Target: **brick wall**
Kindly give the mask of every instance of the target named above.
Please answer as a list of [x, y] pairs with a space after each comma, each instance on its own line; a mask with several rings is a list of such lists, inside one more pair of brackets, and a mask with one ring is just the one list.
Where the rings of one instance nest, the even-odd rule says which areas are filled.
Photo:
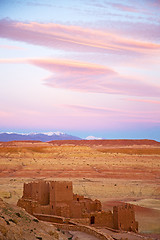
[[38, 202], [42, 205], [48, 205], [49, 203], [49, 183], [48, 183], [44, 181], [40, 181], [38, 182], [24, 183], [23, 196], [24, 199], [32, 199]]
[[120, 206], [115, 206], [113, 209], [113, 214], [114, 228], [117, 229], [121, 229], [127, 231], [138, 231], [138, 224], [135, 220], [135, 215], [134, 206], [129, 204], [125, 204]]
[[50, 181], [52, 182], [39, 181], [37, 182], [32, 182], [24, 185], [23, 197], [18, 201], [17, 205], [27, 209], [25, 210], [31, 214], [36, 213], [36, 214], [53, 215], [62, 216], [66, 218], [80, 219], [84, 218], [89, 219], [89, 224], [97, 226], [102, 226], [129, 231], [138, 231], [138, 224], [135, 220], [135, 214], [133, 205], [127, 204], [113, 208], [113, 215], [111, 211], [105, 212], [101, 211], [101, 203], [98, 199], [94, 201], [90, 199], [73, 193], [72, 182], [66, 181], [62, 182]]

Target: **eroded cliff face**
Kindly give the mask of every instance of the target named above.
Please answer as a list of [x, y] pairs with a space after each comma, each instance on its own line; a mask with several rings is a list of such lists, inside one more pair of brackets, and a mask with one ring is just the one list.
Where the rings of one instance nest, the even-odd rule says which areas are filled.
[[22, 209], [16, 206], [11, 205], [5, 202], [1, 199], [0, 200], [0, 240], [33, 240], [37, 239], [42, 240], [42, 239], [49, 240], [57, 239], [66, 240], [68, 239], [65, 235], [56, 230], [54, 226], [49, 223], [45, 223], [41, 221], [40, 221], [27, 213]]

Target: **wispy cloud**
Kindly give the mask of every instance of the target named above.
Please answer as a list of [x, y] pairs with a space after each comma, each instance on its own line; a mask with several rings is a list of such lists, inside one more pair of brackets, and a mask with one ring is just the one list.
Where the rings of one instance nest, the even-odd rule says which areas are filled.
[[110, 3], [111, 6], [118, 9], [119, 10], [129, 12], [139, 12], [139, 9], [133, 6], [129, 5], [122, 4], [118, 3]]
[[27, 1], [25, 4], [29, 6], [42, 7], [53, 7], [53, 5], [51, 4], [46, 3], [42, 3], [35, 1], [37, 2], [31, 1]]
[[116, 94], [132, 96], [137, 96], [160, 97], [160, 86], [156, 86], [145, 82], [135, 78], [132, 78], [132, 76], [122, 76], [117, 72], [113, 69], [101, 65], [84, 62], [73, 61], [69, 60], [49, 59], [0, 59], [0, 63], [26, 63], [42, 68], [52, 73], [48, 78], [43, 80], [44, 84], [47, 86], [55, 88], [68, 89], [68, 90], [84, 92], [104, 93], [111, 94]]
[[28, 43], [38, 45], [54, 48], [68, 50], [76, 51], [95, 52], [93, 51], [106, 53], [111, 52], [119, 54], [126, 53], [138, 53], [142, 54], [150, 52], [159, 54], [158, 53], [160, 50], [160, 44], [149, 42], [138, 41], [122, 37], [120, 35], [102, 31], [84, 28], [77, 26], [69, 26], [51, 23], [45, 24], [37, 23], [35, 22], [27, 23], [5, 20], [0, 20], [0, 37]]
[[44, 83], [49, 86], [55, 88], [62, 88], [79, 91], [90, 92], [104, 93], [115, 94], [127, 95], [138, 96], [160, 96], [160, 87], [149, 84], [146, 83], [134, 78], [134, 79], [130, 76], [122, 76], [112, 69], [107, 67], [95, 64], [77, 62], [64, 60], [44, 59], [36, 59], [30, 60], [28, 62], [39, 67], [46, 69], [54, 74], [48, 78], [44, 80]]
[[96, 117], [94, 118], [102, 116], [107, 122], [111, 122], [112, 124], [112, 121], [117, 122], [138, 122], [143, 123], [141, 122], [148, 123], [160, 123], [160, 119], [159, 121], [160, 115], [160, 111], [147, 110], [133, 110], [117, 108], [109, 108], [92, 106], [82, 105], [76, 105], [66, 104], [62, 106], [70, 110], [69, 111], [73, 110], [74, 111], [76, 116], [83, 116], [83, 114], [86, 116], [91, 118]]
[[[160, 115], [160, 111], [146, 110], [138, 110], [135, 111], [127, 109], [115, 108], [98, 107], [94, 106], [82, 105], [64, 104], [63, 107], [65, 107], [79, 111], [84, 112], [90, 112], [96, 114], [109, 114], [111, 113], [112, 115], [116, 114], [125, 116], [127, 115], [132, 117], [136, 117], [142, 115], [142, 114], [146, 114], [147, 115], [151, 113], [155, 114], [159, 113]], [[144, 117], [145, 119], [145, 116]]]
[[93, 2], [89, 4], [91, 5], [91, 4], [96, 7], [106, 7], [110, 6], [117, 9], [118, 10], [126, 12], [133, 12], [148, 13], [146, 14], [150, 13], [153, 14], [153, 10], [158, 10], [156, 9], [160, 8], [160, 4], [159, 0], [155, 0], [149, 1], [151, 0], [145, 0], [145, 5], [142, 0], [142, 3], [139, 2], [139, 0], [135, 0], [134, 2], [128, 1], [126, 4], [126, 1], [121, 1], [121, 4], [120, 1], [114, 0], [112, 2], [110, 1], [105, 1], [107, 0], [101, 1], [101, 3], [97, 0], [94, 1], [91, 1]]
[[136, 102], [148, 103], [147, 104], [149, 103], [154, 104], [158, 104], [159, 106], [160, 102], [160, 101], [156, 100], [146, 99], [137, 99], [129, 98], [125, 100]]
[[[116, 21], [113, 22], [109, 21], [107, 23], [104, 21], [98, 21], [97, 24], [99, 28], [103, 28], [105, 32], [106, 31], [110, 31], [113, 29], [117, 34], [122, 35], [128, 35], [133, 38], [136, 39], [143, 39], [151, 42], [154, 41], [154, 42], [157, 41], [159, 42], [160, 37], [159, 24], [152, 23], [146, 22], [148, 23], [142, 21], [137, 23], [138, 22], [128, 22], [123, 20], [119, 21], [114, 20]], [[119, 24], [124, 27], [121, 27], [120, 29]]]
[[15, 50], [24, 50], [24, 48], [16, 46], [10, 45], [0, 45], [0, 48], [4, 49]]
[[126, 113], [126, 111], [118, 109], [110, 108], [101, 107], [82, 105], [65, 104], [64, 104], [63, 107], [65, 107], [66, 109], [66, 107], [77, 111], [78, 112], [84, 112], [85, 114], [87, 113], [91, 114], [90, 113], [101, 115], [99, 114], [112, 114], [112, 116], [115, 112], [116, 114], [118, 113], [122, 113], [122, 114]]

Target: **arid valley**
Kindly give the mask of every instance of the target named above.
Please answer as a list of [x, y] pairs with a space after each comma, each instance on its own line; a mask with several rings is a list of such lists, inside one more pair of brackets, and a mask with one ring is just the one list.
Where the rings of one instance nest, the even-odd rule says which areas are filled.
[[131, 203], [136, 206], [136, 218], [139, 223], [139, 232], [144, 233], [160, 234], [160, 184], [159, 180], [160, 176], [160, 143], [152, 140], [75, 140], [64, 141], [54, 141], [46, 143], [26, 141], [27, 142], [16, 142], [0, 143], [0, 197], [9, 203], [16, 205], [18, 199], [22, 196], [23, 186], [23, 182], [29, 182], [36, 179], [55, 180], [69, 180], [73, 182], [74, 192], [92, 199], [98, 199], [102, 202], [103, 210], [111, 209], [116, 204], [123, 202]]

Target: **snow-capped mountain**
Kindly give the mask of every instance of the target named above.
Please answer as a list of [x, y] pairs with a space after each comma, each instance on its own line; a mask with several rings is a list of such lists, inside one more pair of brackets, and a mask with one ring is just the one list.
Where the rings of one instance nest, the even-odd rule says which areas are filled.
[[97, 137], [93, 136], [89, 136], [84, 139], [89, 140], [102, 140], [102, 138]]
[[40, 141], [44, 142], [56, 140], [80, 140], [81, 138], [75, 136], [69, 135], [65, 133], [61, 132], [56, 132], [38, 133], [21, 133], [8, 132], [4, 133], [0, 133], [0, 140], [1, 142], [16, 141], [25, 141], [29, 140], [34, 141]]
[[59, 135], [57, 136], [64, 135], [65, 135], [65, 133], [57, 131], [58, 132], [49, 132], [41, 133], [49, 136], [55, 135]]

